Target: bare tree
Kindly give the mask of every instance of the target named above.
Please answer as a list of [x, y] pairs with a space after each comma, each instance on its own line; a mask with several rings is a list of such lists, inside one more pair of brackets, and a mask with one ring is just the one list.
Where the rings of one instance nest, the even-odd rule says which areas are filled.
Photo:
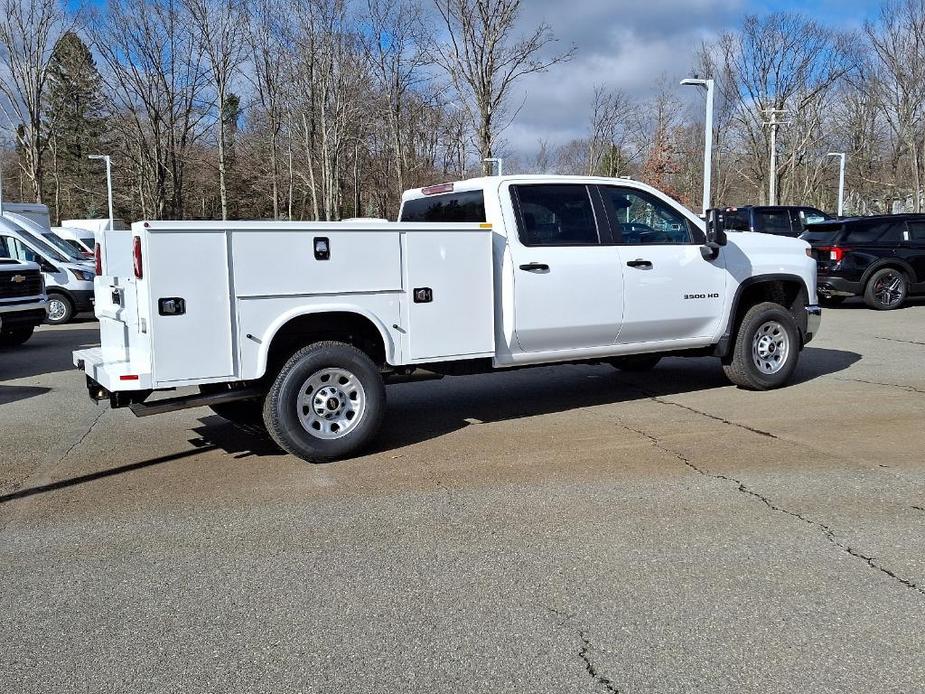
[[215, 93], [219, 186], [222, 220], [228, 219], [228, 134], [229, 118], [237, 118], [237, 113], [229, 113], [231, 84], [245, 56], [244, 31], [246, 27], [246, 13], [242, 0], [185, 0], [194, 22], [206, 61], [209, 67], [209, 74]]
[[43, 103], [48, 80], [48, 69], [53, 49], [59, 38], [70, 29], [73, 22], [57, 0], [0, 0], [0, 111], [22, 152], [21, 165], [37, 202], [43, 202], [44, 155], [47, 145], [43, 123]]
[[591, 106], [590, 135], [588, 141], [587, 172], [589, 176], [598, 173], [609, 176], [617, 176], [621, 164], [619, 153], [623, 150], [628, 134], [627, 123], [633, 111], [630, 101], [622, 91], [610, 91], [603, 84], [595, 87]]
[[502, 122], [513, 85], [526, 75], [546, 71], [549, 67], [568, 60], [575, 54], [575, 46], [560, 54], [544, 56], [545, 49], [556, 40], [549, 26], [543, 22], [523, 38], [514, 39], [515, 26], [521, 7], [521, 0], [434, 0], [447, 34], [444, 42], [435, 44], [433, 51], [434, 60], [447, 72], [456, 91], [464, 103], [475, 132], [480, 156], [483, 160], [495, 156], [496, 137], [508, 125]]

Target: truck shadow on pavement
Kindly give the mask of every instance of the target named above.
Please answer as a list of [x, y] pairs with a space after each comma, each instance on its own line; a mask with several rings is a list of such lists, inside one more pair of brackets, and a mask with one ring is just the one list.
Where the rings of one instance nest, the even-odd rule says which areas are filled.
[[[471, 425], [512, 420], [589, 407], [731, 387], [717, 359], [665, 359], [655, 370], [644, 373], [624, 373], [605, 365], [560, 365], [410, 384], [388, 386], [388, 405], [382, 429], [367, 454], [381, 453], [443, 436]], [[200, 437], [190, 442], [198, 446], [214, 446], [237, 458], [283, 454], [266, 433], [256, 428], [235, 426], [217, 415], [200, 419], [202, 425], [192, 430]], [[853, 352], [809, 347], [803, 352], [792, 385], [797, 385], [844, 370], [860, 360], [862, 356]]]
[[28, 378], [44, 374], [71, 370], [75, 368], [71, 360], [72, 350], [99, 345], [99, 331], [94, 323], [93, 328], [65, 329], [41, 329], [24, 345], [13, 348], [0, 348], [0, 383]]

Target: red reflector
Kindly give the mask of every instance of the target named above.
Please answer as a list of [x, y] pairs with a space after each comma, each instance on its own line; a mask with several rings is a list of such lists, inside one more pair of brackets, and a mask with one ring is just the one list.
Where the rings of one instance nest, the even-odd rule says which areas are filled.
[[442, 193], [452, 192], [454, 189], [454, 183], [443, 183], [445, 184], [440, 184], [422, 188], [422, 194], [426, 195], [430, 195]]
[[135, 381], [139, 380], [139, 375], [121, 375], [120, 378], [121, 381]]
[[133, 238], [133, 258], [134, 274], [137, 279], [143, 279], [142, 249], [141, 248], [141, 239], [137, 236]]
[[97, 242], [95, 245], [95, 249], [94, 253], [95, 259], [95, 274], [100, 277], [103, 273], [102, 266], [102, 249], [101, 244]]

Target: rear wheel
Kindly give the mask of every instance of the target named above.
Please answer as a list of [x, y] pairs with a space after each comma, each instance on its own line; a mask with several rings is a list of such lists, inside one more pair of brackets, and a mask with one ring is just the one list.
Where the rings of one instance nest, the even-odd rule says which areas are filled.
[[660, 361], [662, 356], [656, 355], [640, 354], [642, 355], [633, 355], [622, 357], [617, 357], [610, 360], [611, 365], [623, 371], [632, 372], [642, 372], [652, 370]]
[[908, 291], [909, 282], [906, 276], [902, 271], [892, 268], [884, 268], [874, 273], [870, 278], [865, 289], [864, 298], [866, 304], [871, 308], [878, 310], [892, 310], [900, 307], [905, 301]]
[[800, 346], [799, 332], [791, 312], [778, 304], [766, 302], [751, 307], [744, 315], [738, 331], [732, 353], [723, 366], [726, 375], [732, 383], [742, 388], [752, 390], [767, 390], [783, 386], [790, 378], [796, 368]]
[[34, 331], [34, 326], [15, 326], [0, 329], [0, 347], [11, 347], [20, 346], [30, 339]]
[[385, 387], [379, 370], [369, 356], [351, 345], [335, 342], [321, 342], [306, 347], [294, 354], [280, 371], [268, 393], [263, 410], [264, 422], [272, 438], [286, 451], [310, 462], [325, 462], [350, 455], [370, 442], [380, 427], [385, 407]]
[[48, 313], [46, 322], [53, 325], [65, 324], [73, 318], [74, 312], [74, 305], [67, 297], [61, 294], [53, 293], [48, 295]]

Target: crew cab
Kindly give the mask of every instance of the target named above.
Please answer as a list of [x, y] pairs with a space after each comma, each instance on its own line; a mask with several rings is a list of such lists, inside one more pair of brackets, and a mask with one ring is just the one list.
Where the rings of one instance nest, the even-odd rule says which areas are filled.
[[[804, 241], [759, 234], [725, 233], [719, 210], [710, 211], [707, 224], [671, 198], [640, 182], [624, 179], [557, 176], [505, 176], [443, 184], [409, 191], [404, 195], [399, 222], [353, 220], [342, 222], [139, 222], [131, 227], [131, 271], [111, 275], [113, 249], [96, 283], [96, 313], [100, 320], [101, 347], [74, 352], [74, 363], [86, 373], [90, 396], [142, 416], [205, 404], [231, 421], [262, 423], [282, 449], [313, 462], [350, 455], [373, 439], [383, 418], [386, 382], [567, 362], [602, 362], [633, 370], [653, 368], [662, 356], [717, 356], [733, 384], [759, 391], [784, 385], [795, 371], [800, 351], [817, 334], [821, 313], [816, 303], [816, 266]], [[168, 398], [151, 394], [189, 385], [200, 392]]]
[[725, 227], [727, 231], [747, 231], [772, 234], [795, 238], [815, 224], [834, 219], [831, 215], [816, 208], [807, 206], [744, 206], [727, 208], [724, 213]]
[[34, 263], [26, 263], [9, 257], [0, 236], [0, 348], [20, 346], [29, 340], [35, 328], [45, 320], [47, 309], [47, 299], [39, 267]]

